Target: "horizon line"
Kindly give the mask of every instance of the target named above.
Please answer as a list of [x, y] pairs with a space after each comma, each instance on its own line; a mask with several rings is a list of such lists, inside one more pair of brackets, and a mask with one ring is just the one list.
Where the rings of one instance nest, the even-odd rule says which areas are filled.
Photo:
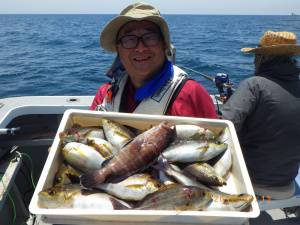
[[[0, 15], [118, 15], [118, 13], [96, 13], [72, 12], [0, 12]], [[162, 13], [162, 15], [210, 15], [215, 16], [213, 15], [240, 16], [299, 16], [299, 14], [292, 13], [288, 14], [228, 14], [208, 13]]]

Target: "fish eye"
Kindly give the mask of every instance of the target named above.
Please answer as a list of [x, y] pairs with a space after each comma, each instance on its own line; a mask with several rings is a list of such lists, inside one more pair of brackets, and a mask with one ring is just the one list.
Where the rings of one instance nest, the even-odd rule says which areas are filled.
[[55, 195], [56, 193], [56, 191], [54, 190], [49, 190], [48, 193], [50, 195]]
[[223, 202], [223, 204], [228, 205], [229, 204], [229, 200], [228, 199], [224, 199]]

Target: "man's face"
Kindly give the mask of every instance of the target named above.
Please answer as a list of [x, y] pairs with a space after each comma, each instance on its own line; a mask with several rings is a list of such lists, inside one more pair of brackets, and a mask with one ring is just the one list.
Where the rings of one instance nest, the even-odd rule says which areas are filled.
[[[165, 44], [162, 37], [161, 38], [159, 27], [155, 24], [149, 21], [132, 21], [123, 26], [120, 30], [117, 39], [117, 51], [119, 55], [120, 59], [131, 79], [135, 87], [139, 87], [141, 86], [154, 75], [159, 72], [163, 65], [165, 60]], [[140, 38], [136, 46], [131, 45], [127, 45], [124, 43], [135, 42], [131, 39], [136, 39], [136, 35], [138, 37], [143, 37], [143, 41]]]

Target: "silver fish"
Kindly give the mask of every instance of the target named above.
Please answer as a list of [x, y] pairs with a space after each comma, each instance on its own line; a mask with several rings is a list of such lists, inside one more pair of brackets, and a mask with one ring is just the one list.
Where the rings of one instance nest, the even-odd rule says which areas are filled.
[[[218, 190], [215, 190], [210, 187], [208, 187], [201, 183], [196, 181], [193, 179], [183, 174], [182, 172], [177, 166], [173, 165], [169, 165], [164, 162], [163, 163], [164, 167], [162, 167], [166, 173], [168, 175], [172, 177], [178, 182], [183, 185], [197, 187], [208, 192], [211, 197], [212, 201], [209, 203], [205, 209], [211, 211], [216, 210], [220, 210], [224, 211], [228, 210], [233, 211], [241, 211], [247, 208], [251, 203], [254, 197], [248, 194], [239, 194], [241, 195], [229, 194], [225, 193]], [[160, 163], [162, 162], [161, 160]]]
[[[209, 192], [201, 189], [197, 187], [193, 187], [185, 186], [178, 184], [172, 184], [160, 189], [160, 190], [149, 195], [134, 207], [134, 209], [143, 210], [173, 210], [180, 211], [191, 210], [196, 211], [201, 210], [206, 207], [207, 204], [211, 201], [211, 197]], [[114, 204], [116, 209], [127, 209], [123, 206], [118, 207], [118, 204]]]
[[116, 147], [115, 147], [109, 142], [103, 139], [99, 138], [95, 138], [91, 137], [92, 138], [87, 138], [87, 145], [91, 146], [97, 150], [104, 158], [109, 158], [114, 155], [117, 154], [118, 151]]
[[148, 174], [135, 174], [122, 181], [118, 183], [106, 183], [98, 185], [94, 188], [98, 188], [105, 191], [110, 194], [120, 199], [127, 200], [136, 201], [141, 200], [146, 196], [158, 190], [162, 185], [159, 181], [153, 178]]
[[242, 211], [250, 206], [254, 198], [252, 195], [246, 194], [227, 194], [222, 192], [216, 191], [210, 193], [213, 200], [207, 206], [205, 210], [210, 211]]
[[79, 125], [75, 126], [77, 125], [74, 126], [66, 131], [67, 132], [62, 132], [59, 134], [60, 138], [63, 142], [64, 143], [75, 142], [79, 142], [85, 144], [86, 144], [87, 138], [104, 138], [104, 133], [102, 129], [94, 127], [80, 127]]
[[181, 140], [211, 140], [215, 138], [217, 136], [211, 130], [201, 127], [197, 125], [185, 124], [179, 124], [181, 125], [176, 125], [177, 138]]
[[248, 194], [237, 194], [239, 195], [225, 193], [218, 190], [215, 190], [210, 187], [208, 187], [201, 183], [196, 181], [189, 177], [184, 175], [180, 170], [179, 168], [173, 165], [170, 166], [172, 167], [167, 168], [166, 173], [167, 174], [171, 176], [181, 184], [188, 186], [198, 187], [199, 188], [208, 192], [212, 199], [205, 209], [205, 210], [212, 211], [216, 210], [227, 211], [241, 211], [247, 208], [251, 203], [254, 198], [254, 197]]
[[205, 210], [213, 211], [216, 210], [220, 210], [224, 211], [228, 210], [233, 211], [241, 211], [245, 209], [250, 205], [254, 198], [252, 195], [246, 194], [231, 194], [225, 193], [221, 191], [210, 188], [201, 183], [196, 181], [190, 177], [185, 175], [180, 168], [175, 165], [170, 164], [166, 162], [166, 160], [159, 157], [159, 163], [160, 169], [164, 171], [165, 173], [173, 178], [182, 185], [189, 186], [197, 187], [208, 192], [211, 197], [212, 201], [211, 200], [207, 206], [206, 204]]
[[113, 145], [120, 149], [130, 141], [134, 138], [134, 135], [129, 129], [122, 125], [116, 122], [110, 120], [104, 119], [102, 119], [102, 124], [106, 139]]
[[[67, 186], [54, 187], [41, 191], [38, 195], [38, 206], [41, 208], [49, 208], [47, 209], [59, 208], [68, 209], [66, 208], [81, 209], [93, 209], [102, 210], [100, 209], [109, 210], [113, 210], [114, 208], [112, 202], [112, 197], [105, 193], [101, 193], [91, 192], [84, 190], [82, 190], [80, 186], [74, 185], [65, 185]], [[114, 203], [116, 201], [129, 207], [131, 207], [126, 203], [118, 199], [114, 199]]]
[[225, 128], [221, 131], [219, 135], [216, 139], [218, 141], [222, 143], [227, 143], [227, 141], [229, 141], [231, 136], [230, 135], [229, 127], [228, 129], [227, 127]]
[[159, 162], [158, 166], [155, 167], [167, 175], [172, 178], [179, 183], [186, 186], [191, 186], [198, 187], [205, 190], [211, 190], [210, 188], [194, 179], [195, 178], [190, 177], [183, 173], [183, 171], [177, 166], [173, 164], [169, 164], [165, 159], [163, 159], [160, 157], [158, 161]]
[[164, 158], [165, 158], [170, 162], [181, 162], [185, 163], [190, 162], [200, 162], [207, 161], [213, 158], [221, 153], [226, 150], [227, 146], [227, 144], [223, 143], [217, 143], [210, 141], [197, 141], [191, 140], [193, 141], [181, 141], [177, 143], [175, 142], [165, 149], [162, 154]]
[[201, 182], [207, 185], [217, 186], [221, 186], [226, 185], [226, 180], [217, 174], [213, 167], [206, 163], [195, 163], [190, 165], [189, 165], [184, 168], [183, 172], [194, 176], [195, 177]]
[[75, 142], [70, 142], [63, 147], [62, 152], [63, 155], [65, 160], [72, 166], [77, 169], [83, 172], [87, 172], [93, 170], [100, 169], [102, 164], [105, 160], [106, 159], [102, 156], [93, 148], [84, 144]]
[[59, 168], [59, 169], [55, 175], [54, 182], [54, 186], [63, 186], [69, 184], [75, 183], [79, 183], [79, 176], [82, 174], [76, 170], [68, 164], [62, 163], [62, 164]]
[[228, 176], [231, 170], [232, 165], [232, 161], [231, 148], [229, 147], [224, 153], [221, 157], [213, 166], [214, 169], [217, 174], [222, 177], [225, 178]]
[[226, 143], [228, 146], [227, 150], [224, 153], [220, 158], [213, 166], [217, 174], [218, 174], [224, 178], [226, 178], [230, 172], [231, 171], [232, 163], [232, 144], [230, 136], [230, 132], [228, 128], [225, 128], [222, 133], [217, 139], [218, 141]]
[[176, 133], [172, 125], [165, 122], [161, 122], [161, 123], [144, 132], [136, 137], [105, 165], [102, 169], [93, 171], [89, 173], [84, 174], [80, 177], [81, 183], [84, 186], [90, 188], [102, 183], [114, 183], [119, 182], [134, 174], [144, 170], [153, 164], [164, 149], [173, 141], [176, 136]]
[[158, 171], [158, 176], [161, 183], [165, 185], [168, 185], [176, 183], [174, 181], [174, 180], [163, 171], [161, 170]]

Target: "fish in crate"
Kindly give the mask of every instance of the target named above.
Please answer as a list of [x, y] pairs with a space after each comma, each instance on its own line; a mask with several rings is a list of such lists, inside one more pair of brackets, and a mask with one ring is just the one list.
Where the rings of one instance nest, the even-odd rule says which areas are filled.
[[[82, 127], [76, 126], [64, 132], [60, 136], [62, 143], [61, 151], [64, 158], [64, 162], [55, 177], [53, 187], [42, 191], [39, 196], [40, 206], [46, 208], [64, 207], [69, 208], [88, 208], [93, 207], [103, 209], [174, 210], [186, 210], [197, 211], [201, 210], [232, 211], [243, 211], [248, 209], [254, 197], [247, 194], [233, 194], [220, 191], [218, 187], [226, 186], [232, 165], [231, 152], [228, 142], [230, 136], [227, 128], [220, 133], [216, 133], [206, 128], [192, 124], [176, 124], [164, 121], [144, 131], [133, 131], [129, 128], [115, 121], [101, 118], [102, 127]], [[93, 196], [97, 199], [104, 199], [105, 204], [99, 207], [88, 196]], [[83, 203], [91, 200], [91, 204]]]

